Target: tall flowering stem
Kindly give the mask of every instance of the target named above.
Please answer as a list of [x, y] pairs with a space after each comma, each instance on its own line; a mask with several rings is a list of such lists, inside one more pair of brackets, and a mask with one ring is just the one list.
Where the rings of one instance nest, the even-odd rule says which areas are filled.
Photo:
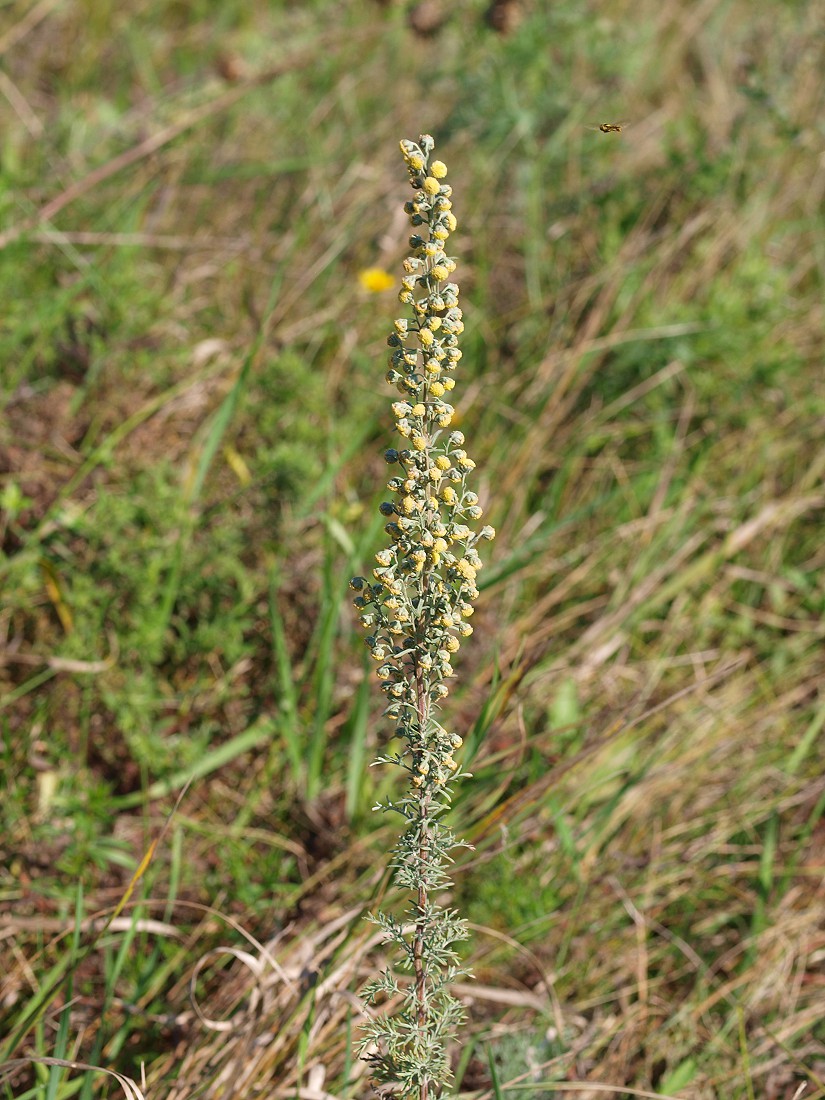
[[393, 474], [387, 484], [391, 497], [380, 505], [390, 545], [376, 554], [372, 578], [354, 577], [350, 585], [387, 703], [385, 713], [394, 724], [397, 751], [380, 756], [376, 762], [399, 767], [408, 781], [402, 797], [375, 807], [401, 815], [405, 828], [391, 858], [395, 884], [410, 897], [405, 920], [380, 912], [372, 917], [398, 949], [398, 971], [388, 968], [363, 991], [366, 1005], [387, 1002], [387, 1011], [370, 1017], [360, 1049], [371, 1064], [375, 1085], [387, 1085], [392, 1096], [430, 1100], [440, 1096], [451, 1076], [446, 1044], [464, 1013], [449, 987], [463, 971], [454, 945], [468, 935], [456, 912], [439, 905], [434, 897], [451, 885], [446, 869], [459, 842], [441, 820], [462, 769], [453, 756], [463, 739], [437, 721], [462, 638], [469, 637], [480, 561], [476, 544], [494, 537], [493, 527], [472, 528], [483, 515], [476, 495], [466, 485], [475, 464], [464, 449], [464, 434], [450, 429], [455, 410], [449, 402], [461, 356], [458, 339], [464, 328], [457, 284], [449, 280], [457, 265], [444, 251], [456, 224], [445, 163], [431, 159], [434, 139], [424, 134], [416, 142], [405, 140], [400, 143], [414, 195], [404, 206], [414, 228], [399, 298], [408, 315], [394, 320], [386, 380], [402, 397], [391, 405], [400, 445], [384, 452]]

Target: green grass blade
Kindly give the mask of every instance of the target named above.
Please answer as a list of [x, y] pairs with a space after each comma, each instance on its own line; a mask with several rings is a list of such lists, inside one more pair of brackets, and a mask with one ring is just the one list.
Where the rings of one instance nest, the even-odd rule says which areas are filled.
[[366, 750], [370, 709], [371, 687], [370, 677], [371, 665], [367, 656], [363, 664], [364, 674], [356, 692], [354, 704], [345, 730], [347, 735], [345, 744], [347, 755], [346, 784], [346, 806], [347, 816], [350, 822], [361, 816], [365, 809], [363, 794], [368, 781], [367, 756]]
[[496, 1100], [503, 1100], [504, 1096], [504, 1092], [501, 1085], [493, 1051], [492, 1045], [488, 1044], [487, 1049], [487, 1059], [493, 1094]]
[[297, 691], [294, 679], [291, 657], [287, 641], [285, 625], [278, 606], [279, 582], [277, 571], [274, 567], [270, 574], [269, 597], [269, 620], [272, 637], [277, 683], [277, 713], [274, 721], [277, 734], [283, 741], [292, 770], [292, 787], [299, 788], [304, 783], [305, 765], [303, 753], [303, 738], [301, 733]]

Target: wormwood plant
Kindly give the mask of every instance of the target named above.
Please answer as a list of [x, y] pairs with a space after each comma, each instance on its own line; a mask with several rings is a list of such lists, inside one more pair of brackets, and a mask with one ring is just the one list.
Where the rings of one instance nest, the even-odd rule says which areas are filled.
[[396, 320], [387, 342], [391, 350], [386, 379], [403, 397], [391, 405], [402, 447], [385, 451], [386, 462], [397, 470], [387, 483], [393, 498], [380, 504], [391, 544], [377, 553], [371, 580], [358, 576], [350, 582], [377, 671], [400, 748], [375, 760], [401, 768], [408, 782], [403, 796], [374, 807], [399, 814], [405, 827], [391, 858], [395, 884], [410, 896], [406, 921], [381, 911], [372, 917], [396, 946], [399, 975], [389, 967], [365, 987], [365, 1004], [389, 1001], [390, 1011], [371, 1017], [359, 1048], [372, 1067], [374, 1084], [391, 1086], [391, 1094], [425, 1100], [441, 1095], [451, 1076], [445, 1043], [464, 1016], [462, 1007], [450, 992], [450, 984], [463, 972], [453, 944], [467, 937], [465, 925], [454, 910], [439, 905], [434, 897], [451, 884], [445, 869], [460, 842], [441, 820], [451, 800], [451, 784], [462, 772], [453, 755], [463, 741], [437, 721], [461, 638], [469, 637], [480, 561], [475, 544], [496, 534], [490, 525], [475, 531], [464, 522], [482, 518], [477, 496], [465, 483], [475, 465], [464, 449], [464, 434], [449, 430], [455, 411], [447, 400], [461, 356], [457, 341], [463, 329], [458, 286], [448, 280], [457, 264], [445, 254], [446, 242], [456, 226], [445, 164], [430, 158], [435, 141], [427, 134], [400, 144], [415, 195], [404, 207], [414, 228], [399, 298], [410, 314]]

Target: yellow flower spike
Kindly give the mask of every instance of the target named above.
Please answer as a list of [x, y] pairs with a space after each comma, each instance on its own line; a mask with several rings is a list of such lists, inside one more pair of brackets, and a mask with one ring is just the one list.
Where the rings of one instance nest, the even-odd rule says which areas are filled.
[[[455, 672], [451, 661], [473, 629], [466, 620], [479, 593], [475, 580], [482, 563], [475, 544], [493, 535], [492, 528], [475, 531], [470, 524], [482, 514], [478, 498], [466, 481], [474, 465], [463, 448], [464, 436], [449, 425], [458, 419], [450, 402], [461, 355], [457, 340], [464, 328], [457, 285], [449, 279], [457, 264], [447, 254], [447, 241], [456, 227], [445, 163], [431, 159], [436, 142], [427, 134], [400, 142], [412, 191], [403, 207], [413, 226], [398, 295], [401, 311], [385, 341], [389, 349], [385, 378], [395, 392], [391, 421], [402, 441], [384, 451], [384, 461], [394, 468], [386, 483], [390, 496], [378, 505], [389, 547], [377, 554], [371, 578], [356, 578], [353, 587], [359, 594], [355, 602], [386, 701], [384, 715], [391, 720], [401, 750], [378, 758], [403, 770], [407, 786], [403, 806], [410, 826], [395, 849], [398, 884], [409, 888], [421, 912], [435, 914], [432, 942], [426, 935], [417, 946], [406, 1002], [415, 1025], [409, 1030], [370, 1016], [362, 1049], [375, 1042], [382, 1056], [375, 1060], [373, 1085], [396, 1084], [410, 1066], [416, 1081], [431, 1080], [432, 1095], [443, 1095], [448, 1083], [434, 1076], [430, 1067], [446, 1065], [444, 1039], [451, 1009], [432, 999], [451, 963], [440, 957], [440, 945], [461, 937], [458, 920], [431, 899], [431, 888], [455, 843], [450, 833], [439, 831], [438, 813], [448, 804], [452, 780], [464, 772], [452, 755], [462, 740], [434, 720]], [[360, 274], [361, 285], [372, 294], [389, 288], [393, 281], [379, 267]], [[408, 959], [410, 942], [406, 928], [375, 918]], [[372, 988], [395, 995], [405, 984], [392, 973], [383, 985], [374, 982], [366, 999], [371, 1004]], [[421, 838], [426, 836], [426, 859], [422, 859]], [[396, 804], [382, 801], [377, 808], [392, 809]]]

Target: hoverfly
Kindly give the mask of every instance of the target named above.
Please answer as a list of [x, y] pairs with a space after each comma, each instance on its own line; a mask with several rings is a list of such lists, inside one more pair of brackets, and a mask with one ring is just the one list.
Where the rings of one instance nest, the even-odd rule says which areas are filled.
[[630, 124], [626, 121], [622, 121], [617, 123], [611, 123], [607, 122], [600, 124], [597, 126], [591, 126], [587, 128], [594, 131], [599, 131], [603, 133], [621, 133], [625, 127]]

